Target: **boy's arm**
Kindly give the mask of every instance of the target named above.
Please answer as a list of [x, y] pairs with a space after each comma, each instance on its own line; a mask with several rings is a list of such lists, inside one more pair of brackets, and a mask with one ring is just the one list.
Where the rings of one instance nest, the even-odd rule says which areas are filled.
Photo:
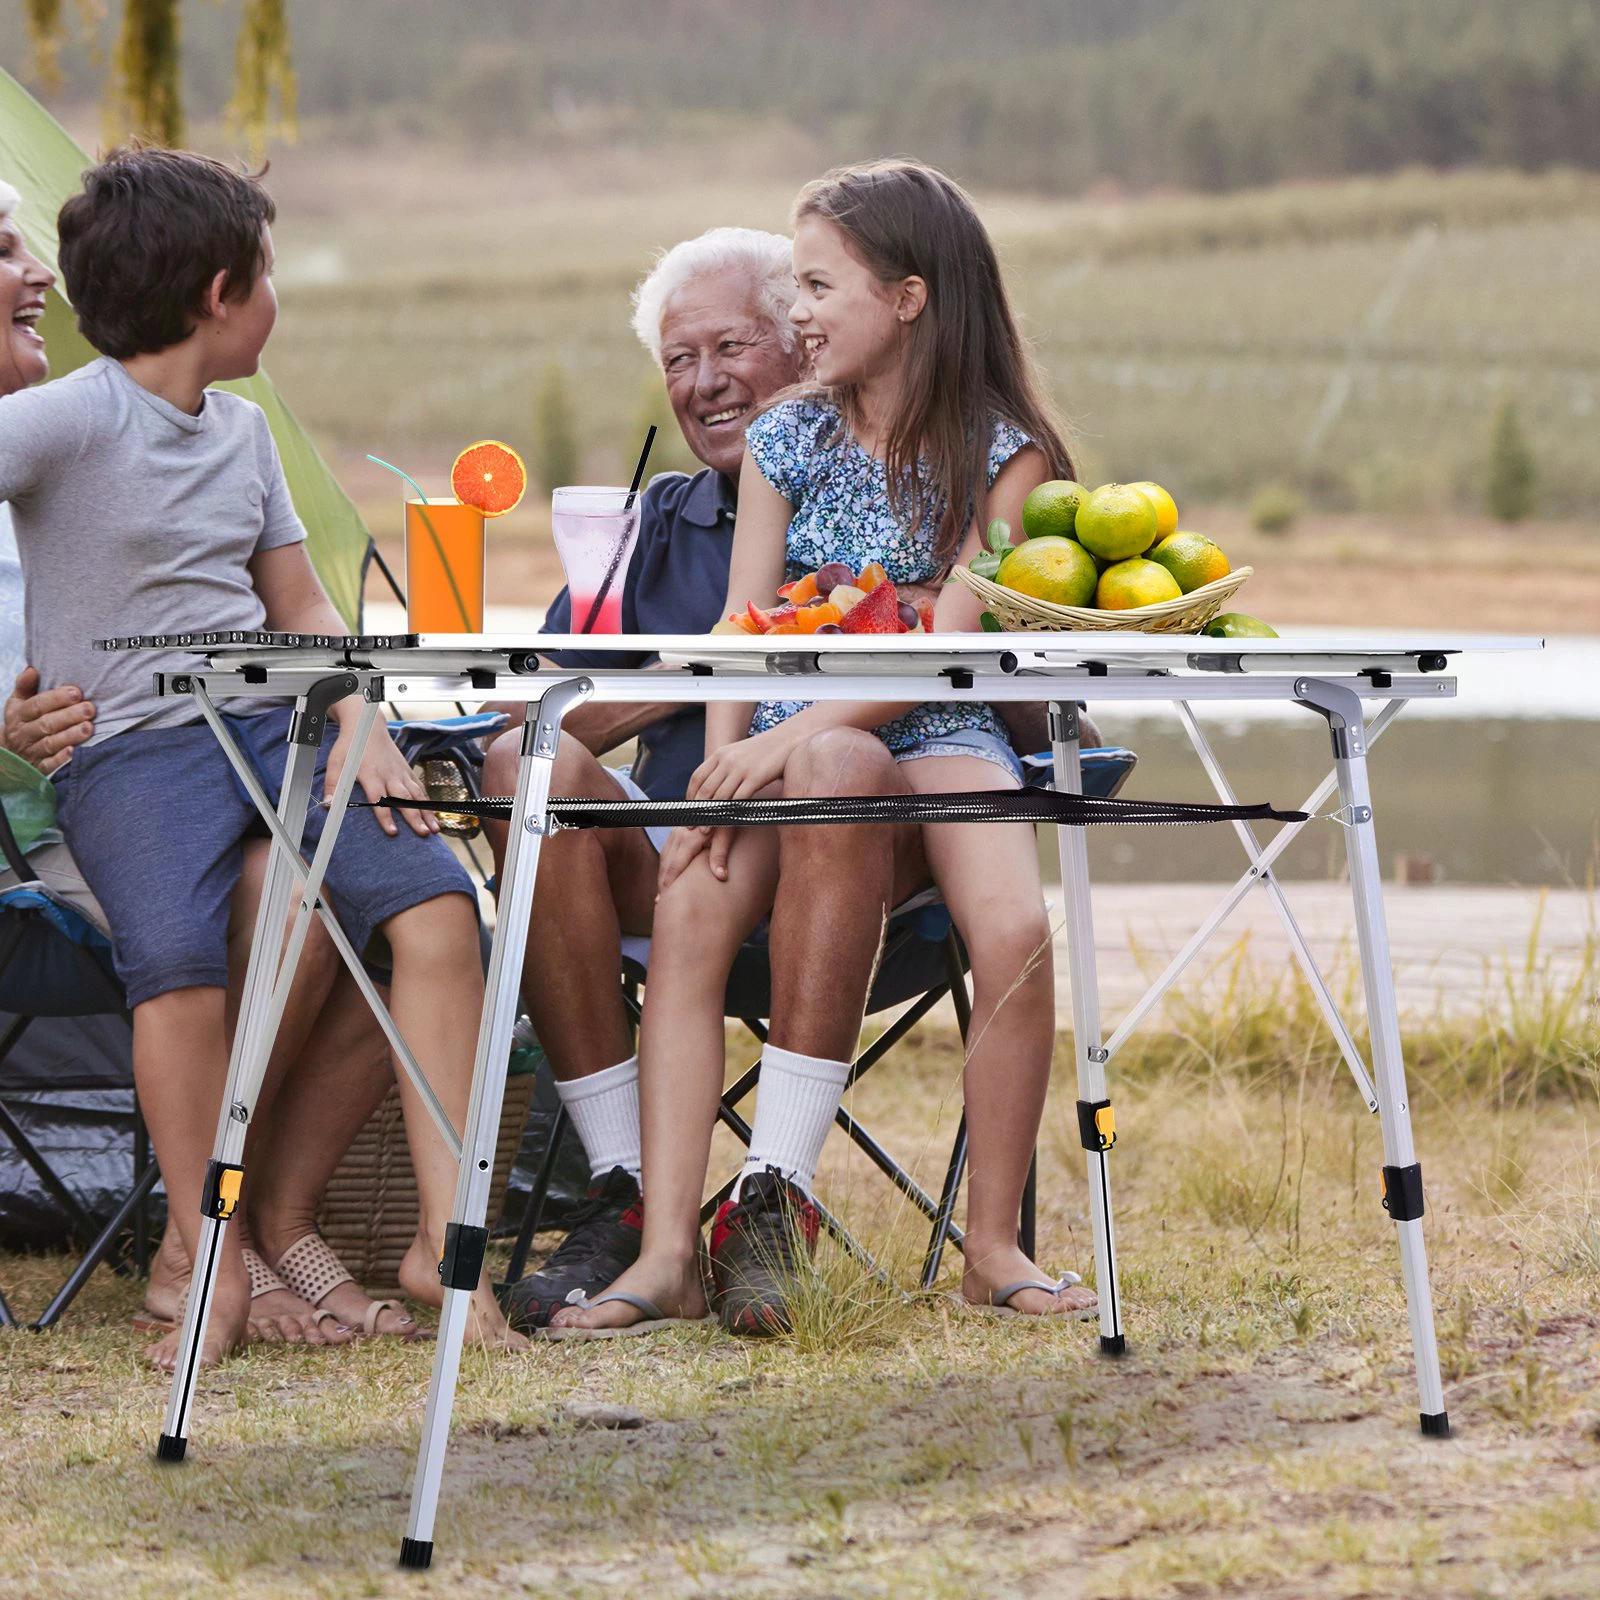
[[[348, 629], [325, 593], [301, 541], [258, 551], [249, 564], [253, 585], [265, 608], [267, 629], [274, 631], [343, 635]], [[392, 795], [426, 800], [426, 791], [382, 725], [369, 738], [356, 781], [369, 801]], [[331, 797], [347, 756], [360, 704], [358, 697], [351, 695], [331, 708], [340, 728], [327, 762], [324, 798]], [[417, 834], [438, 833], [438, 825], [432, 812], [422, 807], [400, 813]], [[393, 836], [398, 830], [392, 810], [378, 807], [375, 814], [382, 829]]]
[[66, 468], [79, 451], [84, 433], [82, 414], [72, 394], [60, 395], [55, 384], [31, 391], [23, 391], [0, 397], [0, 503], [22, 497], [37, 487], [53, 471]]

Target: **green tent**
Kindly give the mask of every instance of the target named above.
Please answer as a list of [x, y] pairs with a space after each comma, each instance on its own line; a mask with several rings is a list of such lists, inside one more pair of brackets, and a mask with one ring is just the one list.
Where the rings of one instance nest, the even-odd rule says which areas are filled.
[[[251, 379], [223, 386], [259, 404], [267, 415], [282, 461], [294, 503], [308, 530], [308, 550], [331, 600], [353, 632], [359, 629], [364, 574], [371, 546], [369, 534], [357, 511], [263, 371]], [[21, 192], [25, 203], [20, 219], [29, 248], [51, 269], [56, 271], [58, 243], [55, 222], [61, 204], [79, 187], [81, 172], [92, 163], [66, 132], [10, 75], [0, 68], [0, 178]], [[77, 331], [75, 319], [59, 288], [50, 294], [42, 330], [47, 342], [53, 375], [59, 376], [88, 362], [96, 354]]]

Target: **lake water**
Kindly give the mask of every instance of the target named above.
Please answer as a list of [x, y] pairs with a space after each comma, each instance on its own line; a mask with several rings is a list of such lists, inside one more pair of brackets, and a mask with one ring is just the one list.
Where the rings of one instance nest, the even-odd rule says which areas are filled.
[[[1430, 858], [1444, 882], [1580, 885], [1600, 858], [1600, 637], [1556, 637], [1542, 651], [1463, 659], [1453, 671], [1460, 684], [1456, 699], [1410, 704], [1374, 746], [1369, 764], [1381, 855], [1388, 876], [1399, 853]], [[1203, 726], [1240, 799], [1296, 808], [1329, 769], [1329, 744], [1322, 720], [1297, 705], [1260, 702], [1198, 712]], [[1092, 874], [1104, 881], [1232, 881], [1245, 861], [1231, 829], [1091, 829]], [[1123, 703], [1097, 708], [1089, 701], [1106, 741], [1134, 748], [1141, 758], [1124, 794], [1151, 799], [1212, 800], [1216, 798], [1173, 712], [1164, 706], [1136, 712]], [[1284, 877], [1326, 878], [1342, 871], [1343, 841], [1336, 823], [1319, 823], [1305, 828], [1279, 864]], [[536, 608], [488, 607], [489, 631], [535, 631], [543, 614]], [[370, 605], [366, 625], [377, 632], [404, 628], [399, 607]], [[1040, 852], [1050, 878], [1056, 875], [1053, 842], [1044, 834]]]

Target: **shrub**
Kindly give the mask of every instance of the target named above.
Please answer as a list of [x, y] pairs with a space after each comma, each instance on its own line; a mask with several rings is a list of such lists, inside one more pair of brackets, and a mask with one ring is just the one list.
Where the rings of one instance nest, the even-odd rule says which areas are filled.
[[1302, 498], [1295, 490], [1283, 484], [1269, 484], [1262, 487], [1252, 499], [1249, 511], [1250, 521], [1258, 531], [1268, 534], [1280, 534], [1289, 531], [1305, 510]]
[[1509, 523], [1522, 520], [1531, 512], [1534, 500], [1535, 468], [1532, 454], [1522, 430], [1514, 402], [1507, 399], [1497, 412], [1490, 441], [1486, 500], [1489, 511], [1498, 520]]

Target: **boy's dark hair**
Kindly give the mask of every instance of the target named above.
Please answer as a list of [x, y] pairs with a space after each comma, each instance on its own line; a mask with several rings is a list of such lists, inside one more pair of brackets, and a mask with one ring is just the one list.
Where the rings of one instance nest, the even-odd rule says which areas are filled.
[[225, 270], [224, 298], [235, 301], [246, 299], [265, 266], [261, 232], [275, 218], [275, 205], [255, 175], [238, 172], [223, 163], [192, 152], [155, 147], [130, 146], [117, 149], [83, 175], [83, 191], [63, 204], [58, 221], [60, 268], [83, 335], [101, 354], [120, 359], [160, 351], [185, 340], [203, 314], [205, 294], [217, 273]]

